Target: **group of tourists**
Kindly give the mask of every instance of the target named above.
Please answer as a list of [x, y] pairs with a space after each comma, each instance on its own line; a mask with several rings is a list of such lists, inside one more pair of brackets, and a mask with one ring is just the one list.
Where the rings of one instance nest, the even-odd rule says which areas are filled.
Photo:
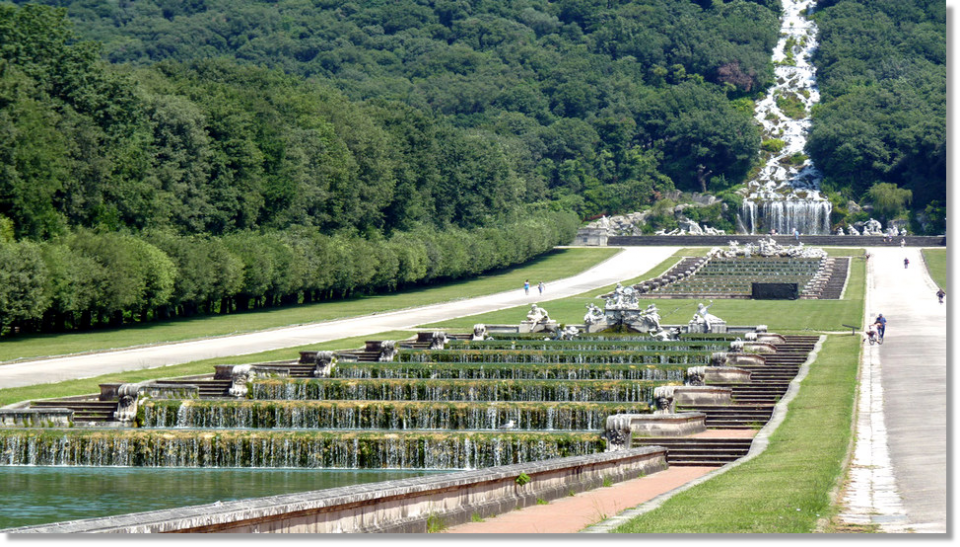
[[[524, 288], [525, 295], [529, 295], [530, 291], [530, 284], [529, 280], [525, 280], [523, 288]], [[541, 296], [545, 289], [545, 285], [541, 280], [538, 285], [538, 289]]]

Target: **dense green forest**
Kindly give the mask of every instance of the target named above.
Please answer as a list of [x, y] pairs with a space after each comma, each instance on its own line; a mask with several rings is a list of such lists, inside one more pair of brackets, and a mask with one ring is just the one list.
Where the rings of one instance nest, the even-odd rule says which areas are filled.
[[[80, 37], [103, 44], [102, 57], [136, 72], [136, 66], [163, 71], [168, 78], [189, 79], [202, 89], [231, 71], [222, 58], [247, 67], [266, 67], [310, 82], [296, 100], [319, 92], [317, 86], [339, 89], [344, 107], [356, 111], [333, 122], [335, 131], [382, 132], [388, 123], [410, 147], [429, 141], [466, 140], [467, 161], [487, 166], [491, 159], [505, 162], [505, 168], [491, 166], [485, 180], [458, 181], [466, 169], [448, 173], [452, 151], [416, 150], [416, 160], [397, 170], [378, 157], [364, 158], [356, 147], [367, 144], [365, 152], [385, 155], [381, 135], [358, 135], [351, 153], [369, 163], [359, 171], [377, 177], [375, 200], [387, 201], [395, 188], [406, 201], [379, 207], [386, 229], [413, 216], [431, 218], [437, 207], [420, 203], [420, 196], [443, 194], [443, 183], [465, 196], [480, 193], [514, 202], [555, 201], [583, 216], [640, 209], [668, 190], [719, 190], [743, 180], [755, 158], [760, 139], [751, 119], [751, 96], [773, 80], [769, 54], [777, 38], [777, 1], [696, 2], [665, 0], [638, 2], [455, 1], [343, 2], [223, 0], [110, 2], [86, 1], [50, 3], [64, 6]], [[283, 206], [294, 185], [287, 180], [263, 185], [264, 206]], [[245, 90], [220, 98], [204, 89], [191, 103], [217, 100], [226, 108], [251, 99]], [[241, 226], [256, 224], [256, 202], [243, 199], [228, 213], [241, 213]], [[264, 102], [288, 101], [276, 87], [296, 84], [262, 83]], [[349, 209], [333, 221], [351, 224], [357, 220]], [[152, 77], [134, 76], [139, 85], [153, 87]], [[440, 219], [461, 211], [452, 201]], [[150, 91], [183, 96], [170, 88]], [[200, 166], [194, 178], [210, 178]], [[369, 102], [385, 103], [377, 113]], [[243, 75], [232, 79], [247, 88]], [[470, 223], [476, 213], [464, 211]]]
[[73, 328], [307, 301], [458, 277], [519, 263], [573, 237], [578, 216], [642, 209], [673, 189], [727, 188], [748, 172], [760, 139], [751, 119], [751, 96], [773, 77], [767, 54], [776, 39], [776, 7], [749, 1], [708, 4], [656, 1], [646, 3], [448, 2], [395, 3], [227, 2], [104, 2], [0, 5], [0, 223], [5, 257], [0, 290], [0, 332]]
[[815, 109], [808, 149], [814, 162], [825, 174], [825, 187], [843, 197], [835, 203], [840, 213], [845, 211], [846, 200], [866, 197], [883, 218], [906, 209], [911, 196], [914, 208], [931, 222], [931, 233], [944, 233], [946, 213], [946, 4], [941, 0], [821, 0], [816, 15], [821, 45], [815, 57], [822, 103]]
[[[730, 228], [740, 187], [757, 167], [760, 134], [752, 118], [754, 101], [774, 79], [770, 53], [778, 38], [779, 0], [517, 0], [422, 0], [349, 2], [333, 0], [50, 0], [0, 5], [0, 265], [0, 299], [0, 331], [76, 328], [199, 313], [219, 313], [383, 290], [469, 275], [518, 263], [571, 239], [579, 218], [659, 207], [653, 218], [672, 219], [665, 197], [698, 190], [718, 194], [725, 203], [698, 211], [698, 220]], [[882, 202], [897, 216], [912, 195], [914, 207], [942, 220], [945, 189], [945, 11], [931, 1], [823, 2], [817, 15], [824, 43], [818, 56], [824, 103], [817, 108], [810, 153], [824, 169], [838, 212], [845, 215], [846, 200]]]

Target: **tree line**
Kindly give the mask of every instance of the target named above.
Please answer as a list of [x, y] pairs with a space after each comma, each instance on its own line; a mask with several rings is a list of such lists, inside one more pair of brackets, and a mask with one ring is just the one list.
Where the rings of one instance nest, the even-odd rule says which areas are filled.
[[438, 281], [455, 280], [522, 263], [574, 238], [578, 224], [576, 216], [569, 212], [539, 211], [511, 225], [470, 229], [452, 228], [442, 231], [422, 228], [409, 232], [395, 232], [388, 238], [367, 238], [356, 235], [325, 235], [309, 227], [264, 232], [244, 231], [221, 236], [182, 235], [162, 230], [148, 230], [138, 234], [80, 229], [47, 241], [13, 240], [9, 220], [0, 226], [0, 332], [56, 332], [208, 314], [223, 314], [397, 290]]

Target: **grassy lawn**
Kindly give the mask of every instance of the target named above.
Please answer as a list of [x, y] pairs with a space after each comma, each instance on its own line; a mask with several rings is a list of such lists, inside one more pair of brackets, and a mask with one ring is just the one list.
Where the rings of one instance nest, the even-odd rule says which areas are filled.
[[551, 281], [575, 275], [615, 255], [618, 248], [572, 249], [558, 249], [524, 265], [491, 273], [466, 281], [408, 290], [396, 293], [220, 316], [208, 316], [86, 332], [49, 335], [28, 335], [0, 340], [0, 362], [14, 360], [103, 350], [255, 331], [286, 326], [318, 322], [480, 296], [522, 287], [524, 280], [529, 279], [534, 286], [538, 281]]
[[937, 285], [945, 291], [947, 290], [947, 249], [921, 249], [928, 270], [932, 278]]
[[150, 380], [214, 373], [214, 365], [223, 364], [242, 364], [294, 359], [298, 358], [300, 350], [329, 350], [361, 348], [366, 340], [402, 340], [415, 335], [409, 331], [392, 331], [382, 333], [350, 338], [298, 347], [275, 350], [254, 354], [209, 359], [178, 365], [135, 371], [108, 374], [97, 377], [6, 389], [0, 389], [0, 407], [22, 401], [73, 396], [100, 392], [99, 384], [115, 382], [132, 383]]
[[790, 404], [787, 417], [771, 437], [769, 447], [758, 457], [673, 497], [658, 508], [635, 518], [615, 530], [619, 533], [809, 533], [817, 528], [818, 522], [831, 519], [838, 510], [831, 505], [830, 492], [838, 486], [843, 470], [842, 466], [851, 438], [851, 426], [861, 337], [847, 335], [829, 336], [796, 397]]
[[[848, 288], [842, 300], [757, 301], [746, 299], [716, 299], [709, 312], [722, 318], [732, 325], [747, 325], [766, 324], [772, 332], [789, 333], [830, 332], [845, 330], [843, 324], [858, 325], [862, 322], [863, 289], [865, 278], [865, 262], [855, 257], [851, 262]], [[551, 318], [563, 323], [582, 323], [586, 305], [591, 302], [602, 307], [602, 300], [596, 296], [612, 290], [611, 286], [572, 297], [543, 303]], [[422, 328], [470, 329], [475, 324], [516, 324], [525, 318], [529, 306], [520, 306], [512, 308], [427, 325]], [[652, 302], [658, 306], [663, 324], [686, 324], [693, 315], [702, 299], [641, 299], [641, 308]], [[697, 256], [698, 251], [705, 253], [708, 249], [683, 249], [655, 268], [633, 280], [626, 281], [624, 285], [655, 277], [673, 266], [681, 256]], [[862, 256], [863, 249], [837, 249], [829, 251], [832, 256]]]

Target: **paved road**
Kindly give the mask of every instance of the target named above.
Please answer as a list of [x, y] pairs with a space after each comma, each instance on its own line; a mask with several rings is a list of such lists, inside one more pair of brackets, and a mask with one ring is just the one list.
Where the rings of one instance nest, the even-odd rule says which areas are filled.
[[534, 302], [542, 302], [571, 296], [638, 276], [671, 256], [680, 247], [627, 247], [613, 257], [579, 275], [549, 283], [542, 298], [532, 286], [530, 295], [525, 295], [521, 289], [475, 298], [336, 321], [311, 324], [233, 336], [205, 339], [188, 342], [25, 362], [0, 366], [0, 386], [6, 388], [97, 376], [110, 373], [158, 367], [217, 357], [249, 354], [395, 330], [414, 328], [419, 325], [503, 309]]
[[[882, 312], [888, 321], [884, 344], [879, 350], [882, 371], [883, 405], [890, 457], [897, 486], [907, 518], [907, 525], [917, 531], [946, 532], [947, 509], [947, 306], [939, 304], [935, 296], [937, 287], [926, 271], [919, 248], [876, 248], [870, 250], [870, 308], [866, 312], [872, 316]], [[904, 257], [910, 260], [909, 269], [903, 266]]]
[[[947, 389], [946, 368], [947, 354], [946, 305], [939, 304], [935, 296], [937, 287], [927, 273], [919, 248], [868, 248], [872, 258], [868, 261], [865, 325], [882, 313], [888, 320], [884, 345], [865, 346], [862, 364], [857, 439], [848, 488], [844, 501], [848, 509], [840, 517], [847, 523], [879, 525], [886, 532], [920, 532], [943, 533], [947, 532]], [[910, 260], [910, 268], [904, 268], [904, 257]]]

